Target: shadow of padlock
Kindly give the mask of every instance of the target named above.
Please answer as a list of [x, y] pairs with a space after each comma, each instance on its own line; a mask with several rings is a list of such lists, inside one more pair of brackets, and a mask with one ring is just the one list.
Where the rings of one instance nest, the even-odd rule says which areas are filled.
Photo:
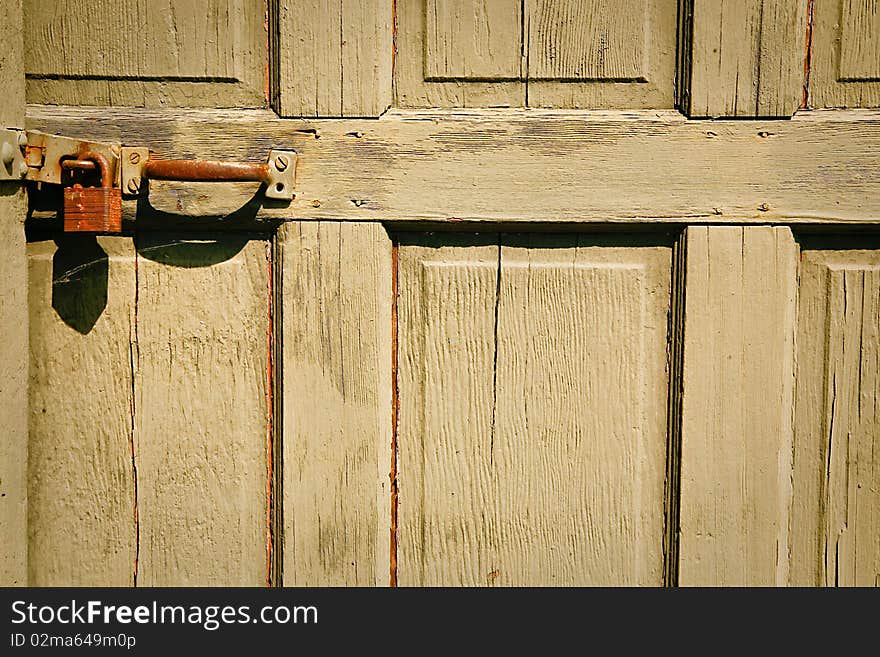
[[100, 172], [101, 187], [87, 187], [77, 184], [64, 188], [64, 218], [63, 223], [65, 232], [106, 233], [115, 234], [122, 233], [121, 189], [111, 187], [113, 183], [109, 165], [105, 157], [97, 153], [89, 152], [83, 155], [79, 161], [93, 162]]

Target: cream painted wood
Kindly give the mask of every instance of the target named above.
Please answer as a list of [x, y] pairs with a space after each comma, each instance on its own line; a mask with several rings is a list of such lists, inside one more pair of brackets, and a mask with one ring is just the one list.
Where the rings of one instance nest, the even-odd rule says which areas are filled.
[[[218, 185], [206, 196], [156, 191], [150, 202], [179, 215], [225, 216], [242, 207], [259, 219], [312, 219], [403, 222], [434, 221], [446, 222], [669, 223], [880, 223], [880, 178], [864, 174], [880, 167], [880, 114], [874, 111], [808, 112], [789, 121], [686, 121], [677, 113], [653, 112], [446, 111], [393, 113], [377, 121], [282, 121], [266, 112], [190, 111], [181, 113], [30, 107], [28, 125], [42, 130], [147, 144], [167, 156], [261, 160], [272, 146], [297, 150], [297, 198], [288, 206], [253, 207], [257, 185]], [[137, 221], [150, 220], [149, 209], [141, 208]], [[130, 218], [136, 204], [126, 204]]]
[[880, 9], [873, 0], [813, 0], [812, 51], [809, 79], [809, 106], [814, 107], [880, 107], [880, 41], [877, 36], [880, 29]]
[[60, 236], [56, 241], [45, 239], [29, 244], [30, 366], [29, 394], [30, 416], [28, 550], [29, 585], [37, 586], [130, 586], [136, 581], [138, 521], [135, 500], [137, 482], [134, 461], [133, 382], [135, 358], [136, 286], [135, 252], [130, 237]]
[[844, 4], [841, 18], [840, 61], [840, 76], [843, 81], [853, 81], [880, 80], [880, 43], [877, 38], [880, 28], [880, 12], [875, 2], [868, 0], [847, 0]]
[[30, 244], [31, 374], [30, 378], [29, 553], [30, 582], [36, 585], [265, 585], [268, 576], [267, 447], [271, 398], [267, 393], [270, 261], [267, 241], [233, 237], [210, 240], [141, 235], [136, 255], [130, 238], [66, 236]]
[[798, 250], [788, 227], [756, 227], [688, 226], [682, 396], [679, 584], [686, 585], [784, 585], [788, 580], [789, 523], [793, 441], [792, 412], [794, 377], [794, 339]]
[[138, 236], [134, 407], [135, 453], [139, 531], [138, 584], [149, 586], [188, 585], [263, 586], [269, 579], [267, 482], [271, 400], [268, 394], [271, 260], [269, 242], [231, 235], [209, 240], [164, 234]]
[[527, 104], [532, 107], [575, 108], [670, 108], [674, 106], [677, 17], [677, 2], [673, 0], [528, 0], [526, 43], [524, 49], [527, 53]]
[[683, 55], [683, 105], [692, 117], [789, 117], [800, 107], [803, 95], [807, 32], [807, 0], [738, 0], [734, 2], [719, 2], [715, 0], [692, 0], [684, 6], [690, 14], [690, 24], [686, 26], [691, 37], [682, 41]]
[[296, 586], [388, 586], [390, 574], [391, 512], [390, 488], [392, 424], [391, 241], [381, 225], [334, 222], [284, 224], [277, 237], [280, 280], [281, 406], [283, 466], [284, 585]]
[[0, 586], [27, 585], [27, 471], [28, 449], [28, 405], [27, 392], [28, 370], [28, 291], [24, 223], [28, 202], [24, 191], [18, 183], [0, 183], [0, 287], [0, 335], [4, 336], [0, 344], [0, 424], [3, 428], [3, 438], [0, 442], [0, 542]]
[[25, 64], [28, 101], [56, 104], [139, 106], [255, 107], [267, 105], [267, 35], [265, 22], [266, 0], [65, 0], [64, 4], [51, 0], [24, 0], [25, 25]]
[[[18, 183], [0, 183], [0, 336], [0, 420], [4, 435], [0, 443], [0, 586], [21, 586], [27, 584], [27, 500], [28, 416], [27, 387], [28, 368], [27, 279], [24, 221], [27, 204], [25, 193]], [[3, 101], [0, 105], [0, 128], [24, 127], [25, 107], [22, 51], [21, 0], [5, 0], [0, 6], [0, 86], [3, 90]]]
[[493, 583], [495, 552], [500, 526], [495, 522], [497, 498], [490, 458], [493, 427], [494, 330], [499, 256], [499, 243], [491, 238], [469, 240], [466, 235], [448, 235], [436, 240], [400, 246], [399, 260], [398, 335], [399, 352], [397, 385], [401, 404], [398, 422], [398, 478], [399, 486], [398, 547], [398, 583], [403, 586], [445, 585], [485, 585]]
[[663, 583], [664, 487], [666, 456], [666, 317], [670, 296], [671, 251], [667, 246], [625, 247], [583, 237], [505, 237], [500, 245], [483, 238], [441, 235], [402, 243], [400, 250], [400, 424], [397, 444], [400, 455], [399, 582], [404, 585], [544, 585], [659, 584]]
[[[397, 107], [523, 107], [526, 103], [525, 85], [520, 79], [522, 32], [522, 21], [516, 22], [515, 17], [521, 14], [521, 2], [514, 0], [478, 0], [474, 3], [461, 0], [398, 0], [395, 4], [395, 48], [393, 104]], [[460, 74], [457, 79], [443, 80], [437, 73], [447, 68]], [[463, 76], [470, 69], [469, 77]]]
[[519, 80], [522, 76], [523, 53], [521, 43], [523, 19], [521, 0], [425, 0], [425, 39], [424, 76], [426, 81], [457, 80]]
[[880, 250], [858, 249], [846, 250], [804, 250], [801, 262], [798, 325], [797, 395], [795, 405], [794, 500], [792, 514], [792, 551], [791, 584], [803, 586], [880, 586], [880, 447], [880, 353]]
[[270, 16], [277, 17], [277, 21], [271, 21], [277, 32], [277, 43], [274, 47], [276, 87], [273, 91], [275, 108], [281, 116], [328, 117], [376, 117], [391, 105], [393, 31], [393, 0], [273, 0], [270, 4]]
[[627, 0], [621, 3], [604, 0], [528, 0], [482, 0], [478, 2], [426, 0], [400, 0], [396, 6], [396, 22], [395, 105], [399, 107], [462, 107], [673, 108], [676, 47], [676, 4], [674, 0]]

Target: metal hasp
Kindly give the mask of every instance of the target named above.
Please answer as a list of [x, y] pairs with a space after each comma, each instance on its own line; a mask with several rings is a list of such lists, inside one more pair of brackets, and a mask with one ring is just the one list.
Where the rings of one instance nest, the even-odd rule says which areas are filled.
[[63, 175], [71, 170], [92, 171], [98, 169], [94, 160], [84, 157], [87, 152], [105, 158], [113, 183], [113, 187], [119, 187], [124, 195], [136, 197], [147, 190], [142, 181], [146, 179], [209, 182], [260, 182], [265, 184], [265, 196], [270, 199], [290, 201], [295, 197], [296, 152], [289, 150], [270, 150], [266, 163], [248, 163], [202, 160], [168, 160], [152, 157], [147, 147], [125, 147], [118, 143], [95, 142], [28, 130], [7, 129], [0, 131], [0, 181], [9, 180], [56, 184], [65, 184]]
[[[25, 136], [20, 138], [23, 143], [22, 149], [26, 171], [23, 177], [27, 181], [32, 182], [65, 185], [67, 173], [75, 169], [86, 171], [96, 169], [96, 163], [83, 156], [89, 153], [91, 157], [98, 156], [107, 161], [107, 174], [115, 186], [118, 179], [118, 168], [117, 163], [121, 146], [117, 143], [95, 142], [28, 130], [21, 133]], [[70, 165], [72, 161], [80, 164]]]
[[266, 163], [248, 163], [202, 160], [176, 160], [154, 159], [146, 148], [131, 148], [123, 147], [121, 157], [121, 187], [124, 194], [136, 196], [144, 192], [144, 179], [191, 182], [261, 182], [266, 185], [265, 194], [266, 198], [291, 201], [294, 197], [296, 153], [292, 151], [271, 150]]

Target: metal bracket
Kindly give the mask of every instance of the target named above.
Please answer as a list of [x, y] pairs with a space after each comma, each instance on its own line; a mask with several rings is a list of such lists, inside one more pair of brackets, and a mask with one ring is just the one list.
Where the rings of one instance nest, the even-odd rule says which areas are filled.
[[56, 184], [63, 184], [63, 172], [62, 161], [81, 158], [85, 153], [97, 154], [104, 157], [107, 161], [114, 184], [118, 184], [118, 168], [117, 163], [121, 146], [117, 143], [95, 142], [28, 130], [26, 134], [26, 143], [24, 147], [24, 160], [27, 166], [25, 177], [27, 181]]
[[271, 199], [282, 200], [292, 200], [295, 195], [294, 189], [297, 159], [296, 151], [282, 150], [270, 150], [267, 161], [269, 169], [269, 178], [267, 182], [266, 197]]
[[138, 147], [123, 147], [120, 158], [121, 166], [120, 186], [125, 196], [139, 196], [146, 188], [143, 182], [148, 179], [199, 182], [232, 182], [249, 181], [265, 183], [265, 196], [270, 199], [290, 201], [294, 198], [296, 155], [295, 151], [271, 150], [265, 164], [199, 160], [168, 160], [152, 158], [148, 148]]
[[0, 131], [0, 181], [22, 181], [28, 172], [28, 167], [25, 161], [25, 149], [27, 145], [27, 136], [23, 130], [5, 129]]

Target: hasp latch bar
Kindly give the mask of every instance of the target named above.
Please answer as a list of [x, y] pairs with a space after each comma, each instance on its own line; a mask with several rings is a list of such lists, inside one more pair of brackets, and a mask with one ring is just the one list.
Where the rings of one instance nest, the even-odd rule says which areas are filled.
[[[65, 212], [77, 213], [78, 221], [65, 223], [65, 230], [85, 232], [121, 232], [121, 217], [115, 217], [119, 203], [97, 203], [98, 197], [139, 196], [148, 192], [147, 180], [168, 180], [186, 182], [263, 182], [265, 196], [272, 200], [289, 201], [295, 197], [296, 152], [291, 150], [270, 150], [266, 162], [252, 163], [222, 161], [161, 159], [145, 147], [128, 147], [119, 143], [90, 141], [33, 131], [8, 129], [0, 131], [0, 181], [20, 181], [78, 187], [76, 195], [65, 193]], [[98, 206], [106, 216], [89, 218]], [[111, 196], [99, 190], [114, 190]], [[104, 230], [96, 231], [94, 226], [103, 226]]]
[[296, 153], [292, 151], [270, 150], [266, 163], [249, 163], [203, 160], [168, 160], [152, 158], [148, 149], [123, 147], [121, 155], [121, 185], [124, 195], [139, 195], [144, 188], [144, 180], [163, 180], [197, 182], [261, 182], [266, 185], [265, 197], [277, 200], [293, 200], [296, 164]]
[[84, 160], [88, 154], [97, 155], [106, 159], [111, 178], [117, 178], [117, 164], [122, 145], [117, 143], [95, 142], [28, 130], [5, 129], [0, 132], [0, 180], [11, 180], [64, 185], [69, 177], [69, 167], [65, 167], [65, 162], [72, 160]]

